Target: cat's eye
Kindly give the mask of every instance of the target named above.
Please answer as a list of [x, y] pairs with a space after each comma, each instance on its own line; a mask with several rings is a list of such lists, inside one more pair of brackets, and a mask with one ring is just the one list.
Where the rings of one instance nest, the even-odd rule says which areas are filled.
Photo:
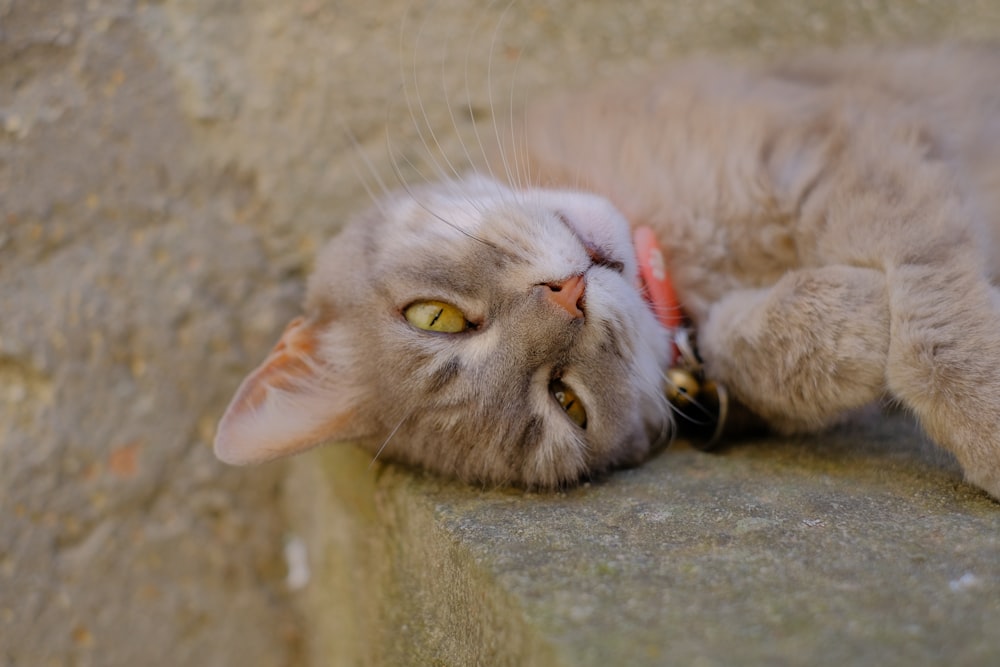
[[586, 411], [576, 392], [574, 391], [559, 379], [555, 379], [550, 384], [550, 391], [552, 395], [568, 416], [572, 421], [582, 428], [586, 428], [587, 422], [587, 416]]
[[405, 308], [403, 314], [410, 324], [422, 330], [446, 333], [460, 333], [474, 327], [460, 309], [450, 304], [433, 300], [415, 302]]

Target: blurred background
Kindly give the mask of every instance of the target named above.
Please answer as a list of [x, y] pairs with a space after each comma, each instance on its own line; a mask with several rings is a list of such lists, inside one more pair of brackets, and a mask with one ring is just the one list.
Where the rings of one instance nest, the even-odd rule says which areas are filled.
[[217, 463], [210, 452], [215, 423], [239, 381], [265, 354], [296, 310], [312, 257], [349, 215], [370, 203], [366, 189], [435, 177], [431, 156], [443, 151], [461, 171], [478, 130], [490, 130], [491, 115], [543, 91], [695, 53], [722, 53], [737, 59], [823, 46], [1000, 38], [1000, 0], [893, 2], [889, 0], [637, 0], [633, 2], [348, 0], [0, 0], [0, 665], [305, 665], [307, 637], [284, 555], [291, 536], [282, 492], [283, 464], [236, 470]]

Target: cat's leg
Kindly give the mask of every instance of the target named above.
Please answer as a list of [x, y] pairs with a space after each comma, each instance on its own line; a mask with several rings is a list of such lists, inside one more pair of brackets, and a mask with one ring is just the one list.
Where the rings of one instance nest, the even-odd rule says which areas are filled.
[[846, 411], [890, 394], [912, 409], [930, 436], [956, 456], [968, 480], [1000, 500], [1000, 294], [982, 275], [975, 262], [962, 261], [972, 250], [957, 243], [947, 251], [953, 256], [929, 262], [903, 263], [881, 270], [843, 266], [789, 272], [773, 288], [735, 291], [712, 307], [697, 336], [708, 376], [726, 385], [733, 396], [776, 429], [785, 433], [818, 429]]
[[857, 263], [878, 266], [885, 272], [889, 315], [889, 343], [885, 380], [889, 392], [914, 412], [931, 438], [956, 456], [968, 480], [1000, 500], [1000, 293], [990, 284], [988, 258], [995, 242], [986, 219], [988, 213], [977, 205], [974, 192], [961, 187], [961, 174], [947, 161], [923, 159], [927, 142], [879, 142], [874, 135], [864, 135], [841, 162], [826, 203], [827, 234], [837, 243], [826, 243]]
[[825, 425], [849, 409], [860, 407], [877, 399], [886, 391], [886, 366], [890, 345], [889, 298], [885, 274], [879, 270], [846, 266], [833, 266], [789, 272], [771, 288], [734, 291], [714, 305], [698, 331], [698, 343], [708, 376], [724, 384], [736, 399], [781, 432], [813, 430]]
[[972, 249], [957, 245], [944, 250], [950, 257], [924, 261], [919, 258], [887, 269], [891, 333], [887, 369], [889, 389], [915, 411], [928, 434], [957, 457], [969, 481], [1000, 499], [1000, 296], [976, 267], [978, 262], [968, 261]]
[[[912, 159], [894, 172], [895, 163], [884, 160], [865, 173], [868, 182], [848, 181], [827, 200], [826, 228], [845, 264], [790, 272], [770, 289], [734, 292], [712, 307], [698, 337], [709, 374], [728, 386], [733, 395], [779, 430], [790, 431], [819, 427], [847, 409], [865, 404], [886, 392], [912, 410], [932, 439], [955, 455], [969, 480], [1000, 500], [1000, 294], [987, 277], [984, 248], [989, 247], [942, 167]], [[874, 188], [871, 174], [885, 175], [884, 181]]]

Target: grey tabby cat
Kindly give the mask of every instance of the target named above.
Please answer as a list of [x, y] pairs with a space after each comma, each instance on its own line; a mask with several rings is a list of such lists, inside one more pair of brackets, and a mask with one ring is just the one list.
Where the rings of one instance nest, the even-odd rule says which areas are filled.
[[238, 464], [266, 461], [330, 441], [357, 441], [385, 458], [414, 464], [471, 482], [551, 488], [612, 468], [640, 462], [672, 426], [662, 375], [671, 358], [671, 338], [641, 294], [629, 226], [650, 225], [663, 245], [679, 300], [692, 323], [707, 373], [757, 416], [781, 433], [814, 431], [852, 409], [889, 396], [913, 412], [936, 442], [956, 455], [970, 481], [1000, 499], [1000, 236], [1000, 50], [939, 49], [815, 56], [760, 70], [692, 62], [637, 79], [552, 98], [529, 109], [522, 131], [495, 172], [512, 174], [507, 185], [480, 175], [387, 197], [355, 220], [323, 251], [308, 287], [304, 316], [292, 322], [272, 355], [244, 381], [219, 426], [215, 447], [221, 460]]

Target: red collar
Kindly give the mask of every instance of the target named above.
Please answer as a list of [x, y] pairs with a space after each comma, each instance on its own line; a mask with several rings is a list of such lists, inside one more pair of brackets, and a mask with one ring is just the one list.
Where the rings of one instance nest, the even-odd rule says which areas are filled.
[[[639, 270], [638, 287], [649, 304], [654, 315], [664, 328], [668, 330], [672, 340], [675, 332], [682, 324], [683, 316], [675, 291], [666, 268], [665, 260], [653, 230], [647, 226], [638, 226], [633, 233], [633, 241], [636, 251]], [[677, 358], [677, 351], [675, 347], [670, 364], [672, 365]]]
[[[663, 254], [651, 228], [643, 226], [634, 229], [633, 238], [639, 267], [638, 286], [656, 318], [666, 330], [671, 342], [671, 356], [665, 376], [665, 391], [679, 430], [690, 432], [687, 439], [699, 449], [711, 449], [725, 433], [731, 408], [728, 393], [724, 386], [705, 377], [701, 361], [694, 347], [691, 331], [683, 327], [684, 317], [667, 269]], [[737, 428], [760, 428], [744, 408], [736, 419]]]

